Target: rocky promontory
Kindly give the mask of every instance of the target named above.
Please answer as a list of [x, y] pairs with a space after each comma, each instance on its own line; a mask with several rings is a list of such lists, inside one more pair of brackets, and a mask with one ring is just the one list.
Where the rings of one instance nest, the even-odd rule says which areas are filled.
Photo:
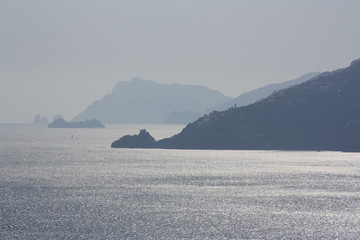
[[155, 139], [144, 129], [139, 131], [141, 132], [137, 135], [127, 135], [112, 143], [111, 147], [114, 148], [154, 148], [156, 143]]

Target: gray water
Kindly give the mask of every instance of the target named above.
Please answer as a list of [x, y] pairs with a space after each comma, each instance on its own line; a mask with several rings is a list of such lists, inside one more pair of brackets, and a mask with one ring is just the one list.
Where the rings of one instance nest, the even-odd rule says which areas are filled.
[[[115, 126], [104, 129], [50, 129], [40, 126], [0, 125], [0, 239], [360, 239], [360, 153], [319, 152], [241, 151], [168, 150], [154, 149], [111, 149], [109, 144], [124, 134], [135, 133], [142, 127], [136, 126]], [[146, 127], [157, 138], [167, 137], [181, 130], [180, 126], [159, 126]]]

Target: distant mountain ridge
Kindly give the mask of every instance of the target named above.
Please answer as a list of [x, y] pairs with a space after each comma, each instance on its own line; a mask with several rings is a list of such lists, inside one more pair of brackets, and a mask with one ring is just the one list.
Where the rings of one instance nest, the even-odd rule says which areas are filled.
[[[360, 59], [352, 62], [349, 67], [331, 72], [325, 72], [306, 82], [275, 92], [268, 97], [255, 103], [242, 107], [229, 109], [221, 112], [215, 111], [186, 126], [181, 133], [169, 138], [152, 143], [147, 141], [145, 146], [139, 142], [135, 144], [136, 135], [132, 137], [131, 147], [142, 147], [188, 149], [213, 149], [280, 150], [351, 151], [360, 152]], [[122, 138], [112, 144], [112, 147], [126, 147], [128, 143]]]
[[148, 123], [153, 124], [164, 123], [168, 116], [175, 111], [183, 111], [202, 112], [206, 109], [223, 102], [230, 100], [231, 98], [217, 91], [202, 86], [173, 84], [162, 84], [139, 78], [134, 78], [130, 81], [121, 81], [117, 83], [112, 92], [104, 97], [100, 100], [94, 102], [90, 105], [72, 121], [80, 121], [88, 119], [98, 119], [102, 122], [106, 123], [129, 124], [139, 124]]
[[279, 83], [270, 84], [263, 87], [252, 90], [244, 93], [234, 99], [218, 105], [207, 110], [206, 113], [208, 113], [214, 111], [220, 111], [225, 110], [236, 105], [238, 107], [245, 106], [267, 97], [275, 91], [281, 90], [294, 85], [302, 83], [311, 79], [319, 75], [321, 73], [307, 73], [296, 79], [283, 82]]

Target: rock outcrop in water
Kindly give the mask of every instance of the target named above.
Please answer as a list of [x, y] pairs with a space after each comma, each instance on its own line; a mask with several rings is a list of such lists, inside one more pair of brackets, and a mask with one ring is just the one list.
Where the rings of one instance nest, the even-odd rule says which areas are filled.
[[76, 122], [67, 122], [62, 118], [60, 118], [56, 120], [49, 124], [48, 125], [49, 128], [104, 128], [105, 126], [99, 121], [95, 119]]
[[[215, 111], [186, 126], [181, 133], [169, 138], [158, 141], [151, 147], [181, 149], [241, 149], [248, 150], [252, 149], [265, 150], [312, 150], [319, 151], [323, 150], [340, 151], [360, 151], [360, 59], [352, 62], [349, 67], [332, 72], [326, 72], [306, 82], [275, 92], [265, 99], [244, 107], [234, 108], [219, 112]], [[139, 143], [136, 147], [144, 147]]]
[[38, 114], [34, 117], [33, 124], [41, 125], [39, 124], [43, 125], [47, 125], [48, 124], [48, 120], [44, 115], [42, 118], [40, 114]]
[[151, 148], [155, 147], [156, 142], [154, 138], [144, 129], [139, 131], [141, 132], [137, 135], [127, 135], [112, 143], [111, 147], [116, 148]]

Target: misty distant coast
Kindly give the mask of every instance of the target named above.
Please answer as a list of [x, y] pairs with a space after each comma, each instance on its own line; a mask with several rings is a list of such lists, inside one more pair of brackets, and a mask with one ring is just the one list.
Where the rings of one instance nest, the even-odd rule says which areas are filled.
[[60, 118], [58, 119], [57, 119], [48, 125], [49, 128], [105, 128], [105, 127], [99, 120], [95, 119], [82, 121], [74, 122], [68, 122], [63, 119], [64, 118]]

